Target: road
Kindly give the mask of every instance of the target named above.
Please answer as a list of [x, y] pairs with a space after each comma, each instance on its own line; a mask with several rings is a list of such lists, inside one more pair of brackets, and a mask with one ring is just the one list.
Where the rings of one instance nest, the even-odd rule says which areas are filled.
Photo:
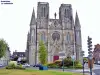
[[93, 71], [95, 74], [96, 75], [100, 75], [100, 65], [94, 65], [94, 67]]
[[[92, 75], [100, 75], [100, 65], [95, 65], [94, 63], [94, 66], [92, 70], [93, 70], [93, 74]], [[76, 70], [74, 69], [65, 69], [64, 72], [73, 72], [82, 73], [84, 71], [81, 69]], [[90, 69], [89, 69], [87, 64], [85, 64], [85, 70], [84, 68], [85, 74], [86, 74], [90, 75]], [[50, 70], [63, 71], [62, 69], [48, 69]], [[32, 67], [32, 69], [38, 69], [40, 68], [36, 68]]]
[[100, 75], [100, 69], [95, 69], [94, 71], [95, 75]]

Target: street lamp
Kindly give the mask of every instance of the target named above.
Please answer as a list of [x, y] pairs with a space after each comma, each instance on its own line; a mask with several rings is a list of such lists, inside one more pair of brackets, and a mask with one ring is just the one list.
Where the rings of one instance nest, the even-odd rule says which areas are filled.
[[63, 70], [64, 73], [64, 64], [65, 52], [59, 52], [59, 56], [63, 57], [62, 58]]
[[84, 51], [81, 51], [81, 54], [83, 62], [82, 65], [83, 63], [83, 75], [84, 75]]
[[73, 70], [74, 68], [74, 67], [75, 55], [73, 55], [71, 56], [73, 63]]

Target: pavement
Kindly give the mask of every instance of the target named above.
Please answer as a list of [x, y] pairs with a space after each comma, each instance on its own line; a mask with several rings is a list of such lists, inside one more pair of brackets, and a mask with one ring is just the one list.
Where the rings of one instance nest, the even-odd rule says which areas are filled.
[[[64, 69], [64, 71], [65, 72], [70, 72], [79, 73], [83, 73], [83, 69]], [[85, 69], [84, 72], [85, 73], [83, 74], [90, 75], [90, 70], [89, 69]], [[49, 70], [62, 71], [63, 71], [62, 69], [49, 69]], [[92, 70], [92, 75], [97, 75], [93, 72]], [[99, 75], [100, 75], [100, 74], [99, 73]]]
[[[100, 65], [94, 65], [93, 69], [92, 70], [92, 75], [100, 75], [99, 71], [100, 73]], [[83, 69], [64, 69], [64, 73], [65, 72], [70, 72], [79, 73], [83, 73]], [[89, 69], [87, 64], [85, 64], [84, 74], [89, 75], [90, 75], [90, 69]], [[48, 71], [49, 70], [62, 71], [63, 71], [63, 69], [50, 69], [49, 67]], [[38, 70], [40, 68], [36, 67], [32, 67], [32, 69], [37, 69]]]

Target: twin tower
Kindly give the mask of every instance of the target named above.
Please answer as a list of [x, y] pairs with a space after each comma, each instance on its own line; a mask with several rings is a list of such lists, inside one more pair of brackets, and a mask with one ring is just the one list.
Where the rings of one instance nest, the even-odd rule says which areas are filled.
[[49, 13], [49, 3], [47, 2], [38, 2], [37, 11], [37, 17], [36, 19], [35, 14], [34, 9], [33, 9], [30, 25], [30, 31], [28, 32], [27, 39], [27, 47], [26, 52], [27, 56], [27, 60], [31, 65], [38, 64], [39, 62], [38, 58], [39, 54], [38, 49], [39, 51], [39, 41], [43, 41], [48, 52], [48, 56], [47, 58], [48, 62], [53, 62], [53, 61], [62, 59], [62, 55], [60, 53], [64, 52], [65, 57], [72, 57], [74, 55], [76, 60], [80, 60], [81, 62], [81, 58], [80, 53], [82, 51], [81, 36], [81, 28], [77, 12], [76, 11], [75, 23], [73, 17], [72, 8], [71, 4], [61, 4], [61, 6], [59, 8], [59, 19], [56, 18], [56, 13], [54, 14], [55, 18], [54, 19], [50, 19], [49, 16], [50, 16]]

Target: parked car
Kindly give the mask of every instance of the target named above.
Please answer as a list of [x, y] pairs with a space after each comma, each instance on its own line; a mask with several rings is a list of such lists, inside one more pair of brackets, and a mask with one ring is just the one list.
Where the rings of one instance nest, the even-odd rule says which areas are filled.
[[42, 65], [40, 64], [35, 64], [37, 65], [33, 65], [33, 67], [40, 67]]
[[30, 67], [30, 65], [26, 63], [21, 66], [25, 67]]
[[0, 63], [0, 67], [3, 67], [2, 63], [1, 65]]

